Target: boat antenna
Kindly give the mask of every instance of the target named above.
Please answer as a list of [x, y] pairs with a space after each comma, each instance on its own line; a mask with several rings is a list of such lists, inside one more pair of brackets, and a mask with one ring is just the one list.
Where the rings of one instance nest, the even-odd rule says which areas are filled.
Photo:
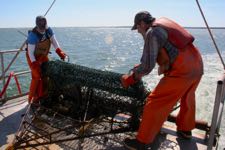
[[196, 2], [197, 4], [203, 19], [207, 28], [211, 38], [216, 49], [222, 64], [224, 68], [225, 71], [225, 64], [222, 57], [218, 47], [213, 36], [211, 31], [209, 27], [203, 12], [199, 3], [198, 0], [196, 0]]
[[[12, 59], [10, 63], [8, 64], [7, 68], [3, 71], [1, 76], [0, 79], [3, 77], [10, 67], [15, 60], [19, 54], [23, 49], [27, 42], [26, 40], [25, 40], [19, 49], [19, 50]], [[54, 4], [56, 0], [54, 0], [44, 15], [45, 16], [46, 16]]]

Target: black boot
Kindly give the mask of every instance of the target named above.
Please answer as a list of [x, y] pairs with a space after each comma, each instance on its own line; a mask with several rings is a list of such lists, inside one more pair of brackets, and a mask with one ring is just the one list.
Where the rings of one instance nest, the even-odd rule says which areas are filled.
[[147, 149], [147, 145], [138, 141], [137, 139], [132, 139], [126, 138], [123, 143], [124, 143], [124, 145], [127, 149], [132, 150], [146, 150]]
[[192, 137], [192, 132], [190, 131], [184, 131], [178, 130], [177, 133], [177, 135], [185, 139], [191, 139]]

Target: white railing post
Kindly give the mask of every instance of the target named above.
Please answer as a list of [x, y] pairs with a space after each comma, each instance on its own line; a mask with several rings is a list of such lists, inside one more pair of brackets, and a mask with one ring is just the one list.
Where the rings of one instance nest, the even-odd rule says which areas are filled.
[[[218, 81], [217, 84], [216, 94], [214, 106], [212, 119], [211, 124], [210, 130], [207, 150], [212, 150], [212, 149], [214, 145], [214, 140], [218, 140], [216, 141], [218, 142], [219, 138], [219, 129], [222, 117], [223, 109], [224, 105], [225, 93], [225, 74], [224, 74], [221, 80]], [[215, 144], [217, 150], [218, 143], [217, 143]], [[216, 138], [218, 139], [215, 139]]]

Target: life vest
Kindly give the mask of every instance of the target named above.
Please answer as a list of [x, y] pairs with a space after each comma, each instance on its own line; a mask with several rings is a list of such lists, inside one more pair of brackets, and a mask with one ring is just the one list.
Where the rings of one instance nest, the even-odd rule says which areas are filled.
[[186, 46], [194, 41], [194, 37], [186, 30], [182, 27], [173, 21], [167, 18], [162, 17], [162, 18], [157, 19], [154, 21], [152, 26], [159, 26], [163, 28], [167, 31], [168, 35], [168, 39], [170, 43], [174, 45], [176, 48], [181, 49], [185, 48], [185, 46]]
[[[161, 18], [157, 19], [153, 22], [152, 27], [157, 27], [157, 26], [161, 27], [167, 31], [168, 37], [168, 42], [173, 45], [173, 46], [179, 50], [183, 50], [186, 46], [190, 44], [194, 41], [194, 37], [187, 31], [182, 27], [173, 21], [166, 18]], [[169, 71], [171, 63], [170, 59], [167, 52], [169, 49], [164, 46], [161, 50], [160, 49], [158, 54], [157, 61], [157, 62], [159, 65], [158, 73], [159, 75], [163, 73], [165, 74]]]
[[[36, 44], [34, 54], [35, 57], [46, 56], [47, 56], [50, 50], [51, 45], [50, 36], [48, 32], [48, 29], [46, 30], [44, 35], [40, 34], [36, 29], [35, 27], [32, 31], [33, 32], [38, 36], [39, 40], [40, 41]], [[41, 38], [45, 37], [44, 38], [44, 39]]]
[[50, 39], [46, 39], [46, 40], [38, 42], [36, 45], [35, 49], [34, 54], [36, 57], [43, 56], [47, 56], [50, 50], [50, 48], [51, 44]]

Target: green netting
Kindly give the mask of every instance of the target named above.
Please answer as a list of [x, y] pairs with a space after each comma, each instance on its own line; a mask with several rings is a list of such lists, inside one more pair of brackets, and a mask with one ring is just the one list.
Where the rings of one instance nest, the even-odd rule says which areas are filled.
[[122, 74], [94, 69], [74, 64], [72, 64], [60, 61], [50, 61], [43, 64], [42, 69], [43, 75], [49, 77], [49, 98], [45, 102], [45, 106], [50, 107], [54, 109], [65, 113], [77, 119], [98, 117], [103, 115], [112, 117], [116, 114], [120, 112], [128, 112], [132, 114], [137, 121], [140, 116], [141, 112], [146, 97], [149, 92], [145, 88], [142, 81], [139, 82], [132, 86], [127, 89], [124, 89], [121, 84], [120, 79]]
[[42, 65], [43, 75], [50, 77], [53, 80], [57, 82], [55, 83], [62, 87], [74, 85], [82, 86], [86, 86], [86, 87], [99, 89], [105, 91], [123, 96], [127, 96], [131, 97], [140, 98], [142, 99], [145, 98], [147, 89], [146, 91], [142, 81], [139, 82], [132, 86], [127, 89], [124, 89], [121, 85], [120, 78], [122, 74], [116, 73], [115, 72], [103, 71], [86, 67], [74, 64], [72, 64], [60, 61], [50, 61]]

